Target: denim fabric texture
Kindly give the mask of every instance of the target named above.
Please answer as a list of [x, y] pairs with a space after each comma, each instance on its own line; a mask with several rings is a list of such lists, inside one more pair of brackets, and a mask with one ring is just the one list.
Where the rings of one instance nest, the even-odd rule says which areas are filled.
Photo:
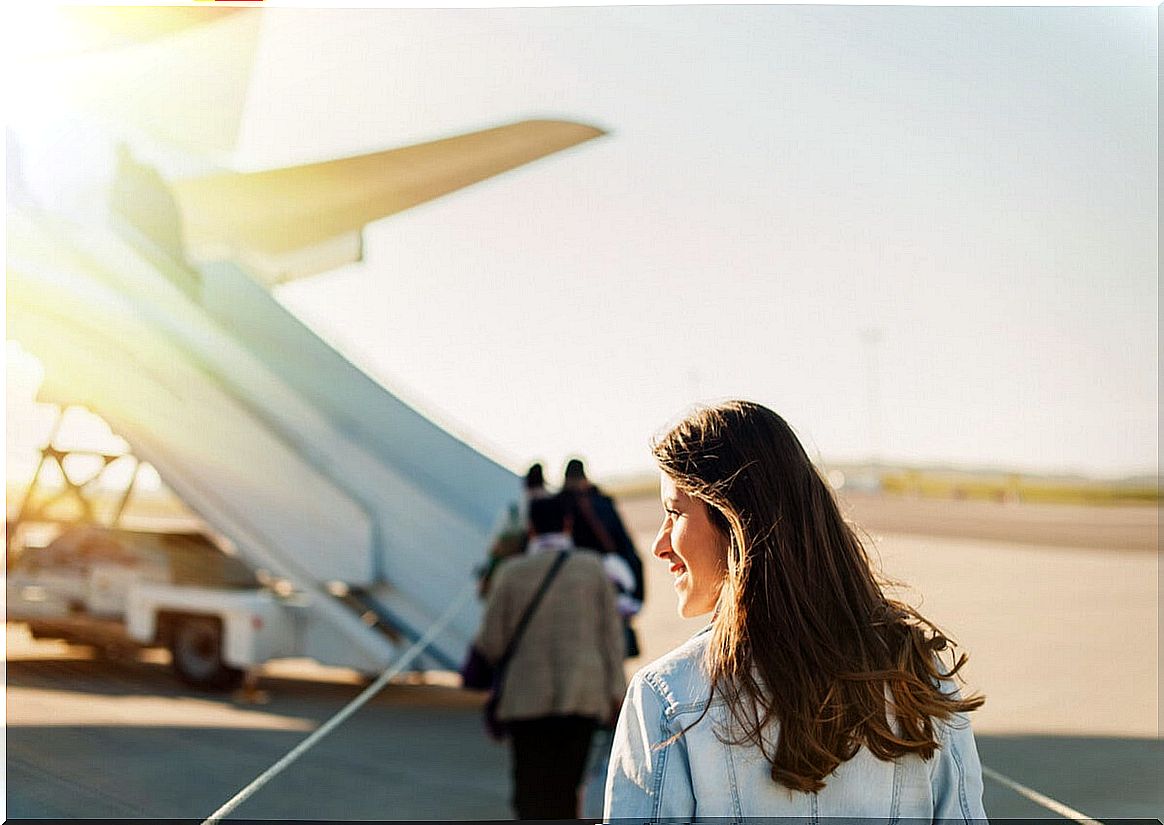
[[[795, 792], [773, 781], [758, 747], [724, 745], [715, 734], [727, 722], [728, 710], [721, 699], [714, 700], [706, 716], [672, 744], [657, 747], [700, 717], [706, 703], [711, 684], [704, 663], [710, 626], [669, 654], [640, 670], [631, 680], [614, 736], [605, 793], [604, 822], [684, 822], [710, 818], [727, 823], [788, 817], [809, 825], [834, 817], [875, 820], [884, 825], [914, 821], [984, 822], [981, 766], [968, 719], [962, 714], [939, 726], [939, 748], [929, 761], [914, 755], [883, 762], [864, 749], [838, 767], [818, 794]], [[765, 735], [777, 736], [778, 725]], [[944, 684], [942, 690], [953, 691], [953, 684]]]

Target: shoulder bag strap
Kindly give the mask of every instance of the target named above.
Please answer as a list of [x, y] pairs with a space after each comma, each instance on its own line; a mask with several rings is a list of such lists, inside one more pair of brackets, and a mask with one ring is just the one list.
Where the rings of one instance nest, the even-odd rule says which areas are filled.
[[591, 548], [606, 553], [616, 552], [617, 547], [608, 530], [594, 509], [593, 504], [588, 494], [584, 494], [577, 499], [577, 509], [590, 528], [601, 547]]
[[505, 651], [502, 655], [495, 669], [498, 675], [498, 680], [512, 657], [519, 642], [532, 616], [552, 581], [566, 560], [569, 551], [561, 551], [543, 579], [541, 585], [523, 614]]

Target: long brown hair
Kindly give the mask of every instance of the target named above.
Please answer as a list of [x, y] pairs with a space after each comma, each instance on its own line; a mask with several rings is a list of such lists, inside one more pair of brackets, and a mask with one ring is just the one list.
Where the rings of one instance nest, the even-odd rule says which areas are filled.
[[[980, 696], [962, 698], [941, 688], [967, 661], [964, 653], [954, 658], [952, 640], [910, 607], [885, 595], [856, 532], [844, 520], [828, 484], [819, 474], [788, 424], [778, 414], [755, 402], [733, 401], [695, 411], [660, 437], [652, 447], [656, 461], [679, 489], [704, 503], [727, 548], [727, 568], [707, 653], [712, 686], [708, 707], [717, 691], [726, 700], [734, 730], [717, 733], [725, 742], [756, 745], [771, 765], [772, 779], [796, 791], [818, 792], [825, 778], [863, 746], [881, 760], [914, 753], [928, 760], [937, 746], [935, 722], [979, 708], [985, 700]], [[773, 720], [780, 724], [775, 744], [762, 734]], [[949, 650], [952, 661], [945, 670], [938, 655]]]

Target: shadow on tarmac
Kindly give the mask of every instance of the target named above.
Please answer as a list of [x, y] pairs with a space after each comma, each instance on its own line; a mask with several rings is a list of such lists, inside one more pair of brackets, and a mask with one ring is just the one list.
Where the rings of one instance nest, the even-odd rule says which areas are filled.
[[[13, 818], [86, 817], [195, 818], [206, 816], [302, 740], [305, 732], [247, 727], [247, 711], [320, 725], [364, 688], [353, 676], [350, 682], [264, 676], [258, 685], [270, 698], [264, 705], [247, 705], [230, 694], [196, 692], [177, 682], [165, 665], [143, 661], [110, 661], [65, 657], [8, 661], [9, 725], [7, 729], [8, 815]], [[484, 737], [480, 717], [481, 695], [442, 685], [391, 684], [359, 712], [237, 810], [236, 817], [256, 819], [503, 819], [509, 816], [508, 749]], [[1157, 817], [1164, 813], [1164, 743], [1161, 739], [983, 734], [976, 737], [984, 766], [1096, 819]], [[147, 699], [201, 700], [198, 704], [176, 701], [153, 711], [158, 724], [74, 724], [68, 719], [70, 703]], [[984, 803], [992, 818], [1062, 819], [1050, 810], [987, 777]], [[189, 717], [215, 709], [244, 714], [242, 722], [227, 728]], [[24, 697], [35, 695], [42, 708], [22, 722]]]

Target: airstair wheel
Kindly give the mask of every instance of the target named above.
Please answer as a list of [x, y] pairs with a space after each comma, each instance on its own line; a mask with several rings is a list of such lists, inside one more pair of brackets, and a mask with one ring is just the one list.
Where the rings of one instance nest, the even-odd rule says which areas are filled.
[[197, 688], [211, 690], [227, 690], [240, 686], [245, 671], [225, 665], [222, 656], [223, 635], [221, 622], [217, 618], [202, 616], [181, 616], [175, 618], [171, 631], [170, 642], [173, 669], [178, 677], [185, 683]]

